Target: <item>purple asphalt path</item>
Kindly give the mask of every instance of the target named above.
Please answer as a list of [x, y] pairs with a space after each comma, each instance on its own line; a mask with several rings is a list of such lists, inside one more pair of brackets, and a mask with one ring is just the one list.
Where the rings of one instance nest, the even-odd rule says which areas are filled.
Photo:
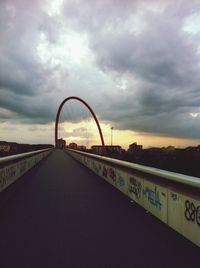
[[0, 195], [0, 268], [40, 268], [62, 267], [77, 268], [113, 268], [120, 267], [124, 268], [157, 267], [182, 267], [200, 267], [200, 249], [152, 216], [135, 204], [117, 190], [62, 151], [56, 150], [49, 157], [45, 159]]

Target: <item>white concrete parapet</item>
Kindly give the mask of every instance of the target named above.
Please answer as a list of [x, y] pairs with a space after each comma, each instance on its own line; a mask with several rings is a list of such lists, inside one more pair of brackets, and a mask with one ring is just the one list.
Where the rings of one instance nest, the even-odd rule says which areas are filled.
[[111, 158], [87, 153], [75, 150], [67, 149], [66, 151], [73, 157], [111, 184], [116, 188], [136, 202], [162, 221], [200, 247], [200, 178], [185, 175], [167, 171], [119, 160]]
[[0, 158], [0, 192], [1, 192], [11, 184], [19, 178], [26, 172], [39, 162], [41, 160], [47, 156], [51, 151], [52, 153], [52, 149], [47, 149], [43, 150], [39, 150], [21, 154], [5, 157]]

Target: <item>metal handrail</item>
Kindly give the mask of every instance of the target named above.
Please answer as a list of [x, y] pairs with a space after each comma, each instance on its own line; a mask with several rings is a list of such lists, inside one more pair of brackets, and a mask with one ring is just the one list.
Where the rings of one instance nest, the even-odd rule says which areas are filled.
[[45, 149], [33, 151], [25, 153], [18, 154], [16, 155], [8, 156], [0, 158], [0, 165], [9, 162], [21, 159], [22, 158], [28, 157], [39, 153], [54, 149], [55, 148], [47, 148], [49, 149]]
[[97, 155], [80, 151], [75, 150], [71, 149], [65, 149], [67, 150], [94, 158], [105, 161], [106, 162], [117, 165], [127, 168], [136, 170], [145, 173], [152, 175], [153, 175], [166, 179], [170, 181], [176, 182], [194, 187], [200, 189], [200, 178], [186, 175], [169, 171], [167, 171], [160, 169], [146, 166], [139, 164], [132, 163], [125, 161]]

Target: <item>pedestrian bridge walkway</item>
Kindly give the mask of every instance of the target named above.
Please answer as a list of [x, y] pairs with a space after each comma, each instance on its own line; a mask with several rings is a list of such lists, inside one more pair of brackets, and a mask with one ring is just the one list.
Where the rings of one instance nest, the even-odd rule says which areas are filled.
[[199, 267], [200, 259], [200, 248], [163, 223], [140, 206], [89, 169], [75, 160], [65, 152], [60, 150], [54, 150], [50, 155], [42, 160], [14, 183], [0, 193], [0, 268], [17, 267], [23, 268], [42, 267], [54, 267], [107, 268], [124, 267]]

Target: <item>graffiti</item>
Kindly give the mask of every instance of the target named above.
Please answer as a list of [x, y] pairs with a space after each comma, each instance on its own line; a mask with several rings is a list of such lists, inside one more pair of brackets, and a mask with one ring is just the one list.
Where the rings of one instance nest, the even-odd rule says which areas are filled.
[[35, 158], [34, 165], [36, 165], [43, 157], [41, 153], [39, 156], [39, 154], [35, 156]]
[[142, 186], [141, 182], [137, 180], [133, 177], [130, 177], [129, 192], [134, 194], [137, 199], [140, 199], [142, 190]]
[[47, 153], [39, 155], [34, 156], [24, 160], [20, 161], [17, 163], [4, 168], [0, 169], [0, 192], [13, 182], [23, 174], [29, 169], [32, 167], [49, 153], [47, 151]]
[[104, 165], [102, 174], [105, 178], [109, 178], [114, 182], [116, 182], [116, 174], [114, 169], [113, 168], [105, 167]]
[[109, 176], [114, 183], [116, 180], [116, 174], [113, 168], [109, 168], [108, 170], [109, 172]]
[[26, 171], [26, 167], [27, 161], [25, 160], [21, 162], [20, 165], [19, 169], [20, 173], [24, 173]]
[[92, 162], [92, 166], [94, 170], [97, 174], [99, 174], [101, 170], [101, 165], [100, 164], [96, 164], [93, 160]]
[[121, 187], [125, 186], [125, 181], [121, 174], [117, 172], [116, 175], [116, 184], [120, 187]]
[[106, 168], [107, 167], [103, 167], [103, 170], [102, 175], [107, 178], [108, 172]]
[[161, 209], [162, 205], [160, 201], [160, 197], [159, 190], [158, 192], [156, 185], [154, 189], [155, 190], [153, 190], [148, 187], [146, 187], [143, 191], [143, 195], [147, 197], [149, 202], [154, 206], [157, 208]]
[[196, 220], [197, 225], [200, 226], [200, 206], [198, 206], [196, 207], [193, 202], [191, 202], [188, 200], [186, 200], [185, 203], [185, 218], [189, 221], [195, 222]]
[[87, 166], [89, 166], [89, 159], [87, 157], [83, 157], [83, 163]]
[[15, 177], [16, 173], [16, 165], [14, 166], [8, 167], [1, 170], [0, 171], [0, 187], [1, 189], [5, 187], [8, 183], [9, 185], [10, 180], [11, 180]]
[[31, 168], [34, 164], [34, 158], [33, 157], [27, 160], [27, 169]]
[[171, 197], [175, 202], [178, 198], [177, 194], [173, 193], [172, 191], [171, 193]]
[[35, 158], [34, 165], [36, 165], [39, 161], [39, 160], [36, 156]]

